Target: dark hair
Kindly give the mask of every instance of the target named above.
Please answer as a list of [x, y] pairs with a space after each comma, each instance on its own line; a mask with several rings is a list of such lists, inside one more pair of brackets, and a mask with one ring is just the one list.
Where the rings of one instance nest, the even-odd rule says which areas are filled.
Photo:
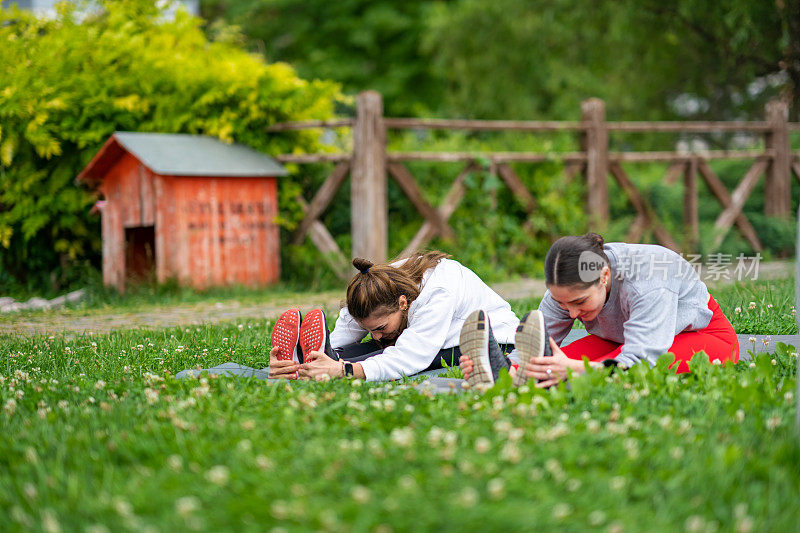
[[357, 319], [365, 319], [376, 311], [389, 313], [396, 311], [399, 307], [398, 298], [404, 294], [410, 305], [418, 296], [423, 275], [427, 270], [436, 266], [440, 260], [450, 257], [447, 253], [432, 251], [423, 254], [417, 254], [408, 258], [403, 264], [395, 267], [388, 263], [375, 265], [367, 259], [355, 258], [351, 264], [360, 271], [352, 279], [347, 289], [346, 304], [350, 315]]
[[587, 252], [592, 252], [601, 258], [605, 267], [610, 263], [603, 249], [604, 239], [599, 234], [591, 232], [581, 236], [567, 236], [559, 238], [550, 248], [545, 259], [545, 281], [547, 286], [572, 286], [576, 285], [582, 288], [586, 288], [600, 282], [599, 268], [594, 276], [593, 272], [582, 272], [580, 263], [581, 255]]

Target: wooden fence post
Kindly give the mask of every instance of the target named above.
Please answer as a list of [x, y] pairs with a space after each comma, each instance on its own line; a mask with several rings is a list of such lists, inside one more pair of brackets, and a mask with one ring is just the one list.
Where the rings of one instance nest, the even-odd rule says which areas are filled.
[[697, 178], [698, 170], [698, 164], [697, 157], [693, 156], [685, 166], [684, 177], [684, 214], [683, 212], [684, 224], [687, 230], [686, 239], [686, 244], [689, 251], [696, 251], [699, 240], [699, 204]]
[[585, 173], [587, 182], [589, 223], [591, 231], [602, 231], [606, 226], [609, 216], [608, 193], [608, 132], [605, 121], [606, 116], [604, 100], [596, 98], [591, 98], [584, 101], [581, 106], [583, 121], [588, 122], [588, 128], [582, 135], [582, 149], [586, 152], [587, 160]]
[[766, 174], [765, 201], [765, 215], [789, 219], [791, 212], [791, 150], [787, 124], [788, 106], [782, 101], [773, 101], [766, 104], [766, 119], [772, 129], [766, 136], [766, 148], [774, 151], [774, 156]]
[[353, 160], [351, 178], [351, 207], [352, 251], [353, 257], [362, 257], [377, 263], [386, 260], [388, 239], [387, 204], [386, 141], [386, 130], [383, 118], [383, 107], [381, 94], [374, 91], [366, 91], [358, 94], [356, 119], [353, 129]]

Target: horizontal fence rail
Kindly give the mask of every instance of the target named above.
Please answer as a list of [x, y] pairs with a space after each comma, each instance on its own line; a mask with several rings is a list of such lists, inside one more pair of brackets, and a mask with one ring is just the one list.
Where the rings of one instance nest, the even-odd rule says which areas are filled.
[[[352, 255], [382, 262], [387, 257], [387, 232], [386, 184], [388, 176], [395, 180], [425, 221], [404, 250], [404, 254], [423, 248], [433, 237], [455, 238], [448, 222], [465, 193], [464, 178], [488, 162], [491, 171], [501, 179], [530, 216], [536, 211], [536, 201], [508, 164], [521, 163], [562, 162], [567, 180], [582, 174], [587, 184], [586, 204], [591, 227], [601, 229], [608, 221], [608, 183], [611, 178], [619, 185], [637, 213], [626, 240], [638, 242], [649, 229], [661, 244], [673, 249], [695, 249], [699, 238], [698, 215], [698, 181], [704, 182], [723, 210], [716, 220], [714, 246], [718, 247], [732, 227], [736, 227], [755, 251], [764, 249], [755, 230], [742, 212], [746, 200], [764, 175], [765, 181], [765, 214], [781, 218], [790, 218], [792, 174], [800, 183], [800, 157], [790, 151], [789, 133], [800, 131], [800, 123], [788, 123], [788, 107], [782, 102], [770, 102], [766, 108], [767, 121], [712, 121], [634, 121], [606, 122], [604, 102], [591, 98], [582, 104], [583, 121], [531, 121], [396, 118], [383, 117], [382, 95], [368, 90], [357, 97], [356, 118], [291, 122], [272, 125], [266, 130], [273, 133], [312, 128], [353, 128], [353, 153], [284, 154], [275, 156], [279, 162], [299, 164], [334, 163], [336, 167], [311, 200], [297, 199], [306, 215], [293, 236], [293, 242], [300, 243], [308, 236], [325, 256], [331, 267], [344, 280], [351, 272], [344, 254], [319, 219], [349, 175], [351, 179], [351, 201]], [[575, 132], [580, 136], [581, 152], [493, 152], [387, 151], [386, 134], [388, 129], [538, 132]], [[610, 133], [702, 133], [735, 132], [763, 135], [765, 148], [757, 150], [637, 151], [610, 152], [608, 137]], [[685, 237], [677, 239], [666, 230], [651, 204], [629, 177], [621, 163], [669, 163], [662, 182], [672, 185], [683, 184]], [[465, 164], [439, 206], [429, 205], [404, 163], [416, 161]], [[753, 164], [731, 193], [708, 164], [712, 160], [752, 160]], [[529, 218], [520, 229], [531, 229]]]

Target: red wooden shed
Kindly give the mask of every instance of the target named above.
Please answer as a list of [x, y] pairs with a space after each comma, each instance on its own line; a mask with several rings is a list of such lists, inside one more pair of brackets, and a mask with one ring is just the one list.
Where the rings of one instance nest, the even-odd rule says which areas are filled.
[[104, 199], [98, 203], [102, 214], [103, 282], [124, 291], [127, 278], [155, 276], [159, 283], [175, 278], [181, 284], [198, 288], [238, 284], [260, 286], [277, 282], [280, 272], [279, 230], [275, 223], [277, 212], [277, 177], [288, 175], [287, 171], [272, 158], [243, 145], [226, 144], [212, 137], [182, 134], [115, 132], [76, 179], [99, 189]]

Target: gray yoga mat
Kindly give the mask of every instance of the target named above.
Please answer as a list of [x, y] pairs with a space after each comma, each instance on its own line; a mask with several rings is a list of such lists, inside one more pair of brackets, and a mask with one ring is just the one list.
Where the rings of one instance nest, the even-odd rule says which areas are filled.
[[[782, 342], [800, 348], [800, 335], [752, 335], [740, 334], [738, 336], [740, 347], [740, 361], [751, 361], [750, 350], [758, 354], [763, 352], [774, 353], [776, 342]], [[231, 362], [227, 362], [217, 366], [201, 370], [193, 369], [184, 370], [175, 375], [178, 379], [198, 376], [203, 372], [224, 376], [234, 376], [261, 379], [268, 379], [268, 367], [257, 369]], [[464, 380], [453, 378], [440, 377], [447, 372], [447, 369], [428, 370], [409, 377], [412, 378], [428, 378], [422, 383], [413, 385], [421, 391], [429, 391], [433, 393], [456, 393], [463, 390], [461, 385]], [[574, 330], [569, 333], [564, 342], [569, 343], [586, 336], [585, 330]], [[268, 380], [272, 382], [280, 380]], [[756, 340], [751, 342], [751, 338]]]

